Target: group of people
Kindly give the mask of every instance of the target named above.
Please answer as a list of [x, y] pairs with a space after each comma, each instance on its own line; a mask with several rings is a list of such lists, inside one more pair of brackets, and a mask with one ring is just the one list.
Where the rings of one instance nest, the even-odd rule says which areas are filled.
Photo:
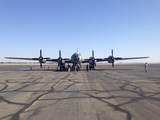
[[[149, 71], [148, 70], [148, 64], [146, 63], [144, 64], [145, 72]], [[87, 63], [86, 67], [87, 73], [89, 70], [89, 65]], [[70, 72], [71, 67], [72, 66], [68, 64], [68, 71]], [[75, 66], [75, 71], [79, 72], [78, 71], [78, 67], [76, 66]]]
[[[75, 65], [74, 68], [73, 69], [78, 72], [79, 68], [79, 66]], [[70, 72], [71, 71], [71, 67], [72, 67], [74, 66], [71, 66], [69, 63], [68, 65], [68, 71]]]

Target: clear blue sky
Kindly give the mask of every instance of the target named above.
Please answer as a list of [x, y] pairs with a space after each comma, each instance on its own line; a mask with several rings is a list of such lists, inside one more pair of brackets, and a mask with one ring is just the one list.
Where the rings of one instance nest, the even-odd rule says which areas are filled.
[[[77, 48], [84, 58], [89, 58], [91, 55], [91, 49], [95, 50], [95, 57], [108, 57], [111, 53], [111, 49], [114, 49], [114, 56], [121, 57], [150, 56], [150, 58], [145, 60], [134, 60], [134, 62], [153, 62], [155, 63], [160, 62], [160, 0], [45, 0], [0, 0], [0, 61], [14, 61], [4, 59], [5, 56], [16, 57], [39, 57], [39, 50], [42, 49], [43, 51], [43, 55], [49, 57], [54, 58], [58, 58], [58, 51], [61, 50], [63, 57], [70, 57], [71, 53], [75, 52]], [[132, 60], [130, 61], [124, 61], [127, 62], [133, 62]]]

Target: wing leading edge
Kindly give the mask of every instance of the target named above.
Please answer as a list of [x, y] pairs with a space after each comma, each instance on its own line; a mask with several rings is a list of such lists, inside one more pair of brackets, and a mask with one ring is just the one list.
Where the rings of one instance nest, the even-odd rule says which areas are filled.
[[39, 58], [25, 58], [13, 57], [4, 57], [7, 59], [14, 59], [27, 60], [39, 60]]

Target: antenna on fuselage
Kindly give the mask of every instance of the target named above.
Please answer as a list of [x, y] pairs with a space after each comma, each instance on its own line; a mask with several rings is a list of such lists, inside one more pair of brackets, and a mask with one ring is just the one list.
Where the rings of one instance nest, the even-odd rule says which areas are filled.
[[77, 54], [78, 52], [78, 47], [77, 49]]

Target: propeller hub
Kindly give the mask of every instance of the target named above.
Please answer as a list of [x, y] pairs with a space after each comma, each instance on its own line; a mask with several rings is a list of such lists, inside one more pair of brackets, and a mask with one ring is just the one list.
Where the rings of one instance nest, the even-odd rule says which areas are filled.
[[62, 61], [62, 58], [60, 57], [57, 59], [60, 61]]

